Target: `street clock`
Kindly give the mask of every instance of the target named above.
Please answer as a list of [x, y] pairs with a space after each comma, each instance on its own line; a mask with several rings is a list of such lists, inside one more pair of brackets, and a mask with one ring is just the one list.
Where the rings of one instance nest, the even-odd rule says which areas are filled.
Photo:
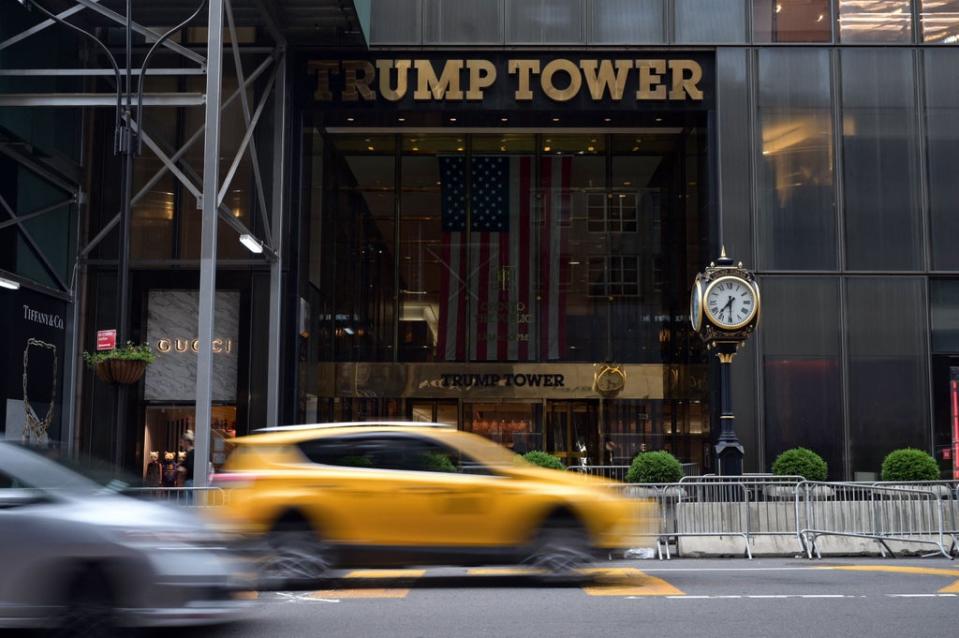
[[730, 367], [735, 354], [751, 335], [758, 323], [761, 311], [760, 290], [754, 274], [727, 257], [723, 248], [720, 258], [695, 277], [691, 291], [689, 311], [691, 327], [704, 341], [709, 351], [717, 355], [719, 360], [721, 394], [720, 401], [720, 433], [715, 450], [721, 476], [742, 475], [744, 450], [735, 433], [734, 426], [735, 419], [732, 408], [731, 376]]

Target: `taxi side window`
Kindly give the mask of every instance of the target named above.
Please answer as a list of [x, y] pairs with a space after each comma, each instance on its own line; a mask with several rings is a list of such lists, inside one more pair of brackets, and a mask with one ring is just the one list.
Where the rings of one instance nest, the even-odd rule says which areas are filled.
[[311, 462], [319, 464], [346, 467], [365, 467], [370, 468], [377, 467], [373, 452], [369, 446], [363, 445], [361, 441], [345, 439], [319, 439], [321, 440], [306, 441], [299, 444], [299, 449]]

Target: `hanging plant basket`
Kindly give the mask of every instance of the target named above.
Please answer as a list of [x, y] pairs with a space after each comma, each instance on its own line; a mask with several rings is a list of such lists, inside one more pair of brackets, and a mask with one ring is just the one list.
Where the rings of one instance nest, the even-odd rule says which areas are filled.
[[110, 351], [91, 353], [84, 352], [84, 360], [102, 381], [112, 384], [132, 384], [138, 382], [144, 375], [147, 366], [155, 361], [156, 357], [148, 345], [136, 345], [128, 342], [125, 346]]
[[145, 361], [111, 359], [100, 362], [95, 369], [96, 374], [103, 382], [114, 384], [132, 384], [138, 382], [144, 375], [147, 364]]

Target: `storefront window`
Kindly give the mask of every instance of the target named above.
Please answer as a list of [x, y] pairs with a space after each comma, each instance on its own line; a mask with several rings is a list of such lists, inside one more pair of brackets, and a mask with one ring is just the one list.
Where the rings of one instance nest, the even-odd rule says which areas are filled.
[[921, 0], [920, 17], [924, 42], [950, 44], [956, 43], [959, 39], [959, 0]]
[[468, 267], [465, 194], [465, 135], [456, 136], [410, 135], [403, 138], [401, 173], [399, 276], [399, 357], [401, 361], [465, 360], [468, 313]]
[[541, 142], [535, 227], [538, 243], [538, 275], [535, 287], [539, 360], [595, 361], [604, 359], [608, 350], [609, 297], [593, 294], [599, 284], [608, 285], [609, 269], [605, 267], [610, 252], [609, 233], [590, 231], [590, 220], [606, 210], [602, 217], [615, 216], [618, 210], [610, 210], [612, 201], [607, 197], [606, 180], [605, 139], [600, 135], [545, 135]]
[[757, 42], [830, 42], [832, 38], [831, 0], [754, 0], [753, 9], [753, 21], [754, 37]]
[[537, 288], [538, 258], [551, 252], [542, 242], [544, 228], [536, 224], [537, 208], [535, 138], [531, 135], [497, 136], [473, 136], [473, 151], [470, 161], [471, 183], [469, 197], [471, 227], [469, 251], [470, 346], [470, 359], [478, 361], [528, 361], [536, 358], [534, 337], [538, 316], [535, 296]]
[[334, 236], [333, 259], [335, 272], [334, 322], [335, 356], [339, 361], [369, 361], [392, 360], [393, 340], [394, 296], [395, 162], [395, 139], [392, 135], [335, 137], [335, 158], [331, 186], [336, 186], [335, 199], [331, 202], [333, 221], [330, 231]]
[[829, 60], [828, 51], [809, 49], [780, 49], [764, 48], [759, 51], [759, 114], [762, 142], [758, 174], [760, 198], [758, 220], [760, 265], [769, 269], [831, 269], [836, 267], [836, 245], [835, 192], [833, 186], [833, 155]]
[[541, 404], [523, 403], [469, 403], [464, 405], [465, 429], [501, 444], [519, 454], [543, 449], [543, 439], [541, 427], [542, 417], [542, 408]]
[[837, 0], [840, 35], [840, 41], [846, 43], [857, 43], [910, 42], [912, 37], [911, 0]]

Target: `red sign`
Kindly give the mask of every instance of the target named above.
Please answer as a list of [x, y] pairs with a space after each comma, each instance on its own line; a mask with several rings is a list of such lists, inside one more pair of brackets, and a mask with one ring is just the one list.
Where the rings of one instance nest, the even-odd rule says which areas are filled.
[[110, 330], [97, 330], [97, 351], [112, 350], [116, 348], [116, 332], [115, 328]]

